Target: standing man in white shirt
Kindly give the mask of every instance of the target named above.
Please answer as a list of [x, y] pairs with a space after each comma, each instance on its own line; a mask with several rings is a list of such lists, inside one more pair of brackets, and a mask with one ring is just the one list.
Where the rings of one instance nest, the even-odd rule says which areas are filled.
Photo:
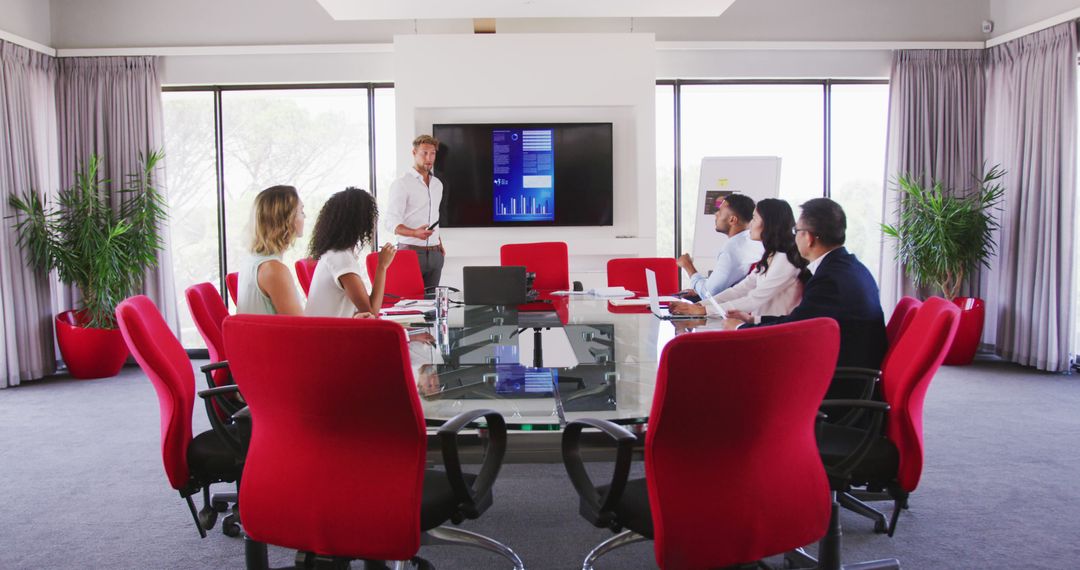
[[412, 143], [413, 166], [391, 184], [389, 206], [385, 218], [385, 228], [397, 237], [398, 249], [409, 249], [417, 252], [425, 287], [439, 286], [445, 256], [445, 252], [437, 226], [443, 189], [442, 182], [431, 173], [440, 141], [429, 135], [420, 135]]
[[697, 301], [714, 296], [734, 285], [746, 277], [750, 270], [751, 265], [761, 258], [764, 252], [762, 242], [749, 239], [749, 225], [754, 213], [755, 203], [752, 198], [741, 194], [733, 194], [726, 197], [715, 213], [715, 228], [717, 232], [724, 233], [730, 238], [718, 253], [713, 271], [707, 277], [696, 269], [690, 255], [684, 252], [678, 259], [676, 263], [690, 275], [690, 288], [680, 294], [688, 300]]

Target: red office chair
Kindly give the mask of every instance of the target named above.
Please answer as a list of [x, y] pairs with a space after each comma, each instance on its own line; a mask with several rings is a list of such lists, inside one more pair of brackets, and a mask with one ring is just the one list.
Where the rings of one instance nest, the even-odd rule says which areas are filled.
[[[830, 519], [830, 488], [815, 443], [815, 418], [836, 362], [839, 344], [839, 327], [832, 319], [814, 319], [742, 331], [714, 331], [680, 335], [666, 345], [662, 352], [645, 443], [645, 479], [627, 480], [635, 436], [622, 427], [603, 420], [582, 420], [569, 423], [563, 437], [563, 456], [568, 473], [581, 498], [580, 513], [597, 527], [624, 531], [597, 546], [585, 559], [582, 569], [590, 569], [597, 558], [620, 545], [653, 538], [656, 561], [661, 568], [715, 568], [747, 563], [810, 544], [825, 535]], [[594, 488], [580, 455], [580, 433], [584, 427], [602, 429], [619, 443], [612, 484]], [[722, 366], [702, 366], [720, 362], [745, 362], [736, 372]]]
[[[881, 400], [880, 387], [881, 371], [867, 368], [849, 367], [838, 367], [834, 377], [834, 384], [826, 398], [843, 398], [854, 397], [860, 399], [872, 399]], [[923, 302], [906, 295], [897, 304], [886, 326], [886, 336], [889, 344], [881, 364], [884, 369], [899, 339], [908, 328]], [[865, 416], [864, 410], [848, 410], [848, 412], [831, 414], [835, 419], [826, 420], [831, 423], [852, 424]]]
[[609, 287], [621, 286], [639, 295], [647, 295], [647, 287], [644, 269], [652, 269], [656, 275], [657, 290], [659, 295], [670, 295], [679, 291], [677, 264], [673, 258], [621, 258], [609, 260], [607, 264], [607, 283]]
[[[875, 532], [887, 532], [892, 537], [901, 510], [907, 507], [907, 498], [917, 488], [924, 460], [922, 424], [924, 398], [930, 382], [946, 355], [959, 322], [959, 310], [950, 302], [934, 296], [922, 304], [886, 360], [882, 371], [881, 386], [884, 402], [862, 401], [846, 401], [842, 405], [871, 410], [873, 421], [866, 427], [822, 423], [819, 437], [821, 455], [843, 506], [875, 521]], [[861, 500], [892, 500], [895, 508], [887, 525], [885, 516]], [[853, 487], [865, 487], [867, 492], [852, 492]]]
[[298, 280], [306, 297], [310, 288], [312, 277], [315, 271], [318, 261], [311, 258], [304, 258], [295, 262], [294, 266]]
[[226, 274], [226, 284], [230, 297], [232, 299], [234, 306], [237, 302], [238, 294], [238, 272], [235, 272]]
[[[477, 518], [493, 503], [492, 488], [505, 451], [505, 423], [500, 414], [486, 409], [464, 412], [439, 430], [446, 470], [425, 470], [426, 430], [403, 327], [388, 321], [254, 315], [238, 315], [225, 320], [224, 335], [233, 372], [249, 406], [252, 431], [240, 493], [245, 530], [247, 568], [267, 568], [266, 543], [299, 549], [298, 560], [321, 561], [347, 568], [347, 559], [409, 560], [423, 544], [465, 544], [496, 552], [524, 568], [514, 551], [489, 538], [456, 528], [442, 527], [443, 522]], [[458, 430], [483, 417], [489, 434], [484, 461], [478, 475], [462, 474], [455, 438]]]
[[897, 304], [886, 326], [886, 334], [889, 347], [893, 347], [897, 342], [899, 338], [908, 327], [922, 303], [916, 298], [908, 296], [903, 296]]
[[[237, 386], [225, 386], [197, 393], [205, 401], [213, 429], [192, 437], [192, 416], [195, 392], [194, 374], [187, 354], [151, 300], [139, 294], [124, 301], [116, 309], [117, 320], [127, 346], [152, 383], [158, 396], [161, 418], [162, 455], [165, 471], [171, 485], [186, 501], [202, 538], [213, 527], [218, 512], [227, 510], [227, 504], [221, 504], [220, 495], [216, 504], [210, 499], [209, 488], [213, 482], [238, 482], [243, 465], [240, 437], [235, 428], [224, 426], [212, 412], [211, 401], [218, 396], [237, 393]], [[223, 531], [230, 536], [239, 536], [238, 520], [234, 512], [223, 521]], [[191, 496], [203, 490], [204, 506], [197, 514]]]
[[538, 243], [508, 244], [500, 248], [501, 266], [526, 266], [526, 271], [537, 274], [533, 283], [533, 288], [542, 294], [554, 291], [570, 289], [568, 251], [567, 244], [563, 242], [542, 242]]
[[[397, 252], [387, 271], [384, 293], [384, 298], [389, 298], [384, 302], [384, 306], [389, 306], [401, 299], [425, 299], [425, 288], [417, 254], [414, 250], [397, 250]], [[378, 261], [378, 253], [373, 252], [366, 256], [366, 266], [369, 279], [374, 282]]]
[[[200, 368], [207, 376], [208, 387], [212, 388], [233, 384], [226, 359], [222, 330], [223, 321], [229, 314], [221, 295], [211, 283], [198, 283], [186, 289], [185, 294], [188, 305], [195, 324], [207, 347], [211, 363]], [[226, 424], [231, 423], [231, 416], [243, 408], [244, 404], [236, 395], [219, 397], [213, 401], [214, 410], [219, 420]], [[222, 407], [223, 402], [229, 402], [229, 407]]]
[[[211, 283], [206, 282], [193, 285], [185, 290], [186, 299], [194, 322], [207, 347], [211, 363], [218, 363], [226, 360], [221, 326], [225, 318], [229, 316], [228, 310], [220, 293]], [[222, 368], [213, 372], [214, 385], [232, 384], [228, 379], [228, 369]]]

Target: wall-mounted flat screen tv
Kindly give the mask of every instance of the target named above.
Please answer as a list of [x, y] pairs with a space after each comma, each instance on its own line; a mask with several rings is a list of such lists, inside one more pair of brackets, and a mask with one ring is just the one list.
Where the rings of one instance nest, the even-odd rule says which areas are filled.
[[440, 218], [442, 227], [563, 226], [613, 226], [613, 159], [611, 123], [516, 123], [512, 124], [435, 124], [432, 133], [440, 142], [433, 172], [444, 184]]

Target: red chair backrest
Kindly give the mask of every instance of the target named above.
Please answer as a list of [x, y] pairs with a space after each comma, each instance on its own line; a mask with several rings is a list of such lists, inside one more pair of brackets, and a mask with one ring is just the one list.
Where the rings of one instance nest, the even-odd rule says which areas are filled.
[[234, 306], [237, 302], [238, 292], [238, 273], [236, 272], [226, 274], [226, 284], [230, 297], [232, 299]]
[[909, 296], [903, 296], [897, 304], [886, 326], [886, 333], [889, 347], [894, 346], [900, 337], [910, 324], [917, 310], [923, 303], [917, 299]]
[[225, 318], [229, 315], [228, 310], [220, 293], [211, 283], [205, 282], [190, 286], [185, 291], [187, 303], [195, 324], [207, 347], [211, 362], [219, 362], [226, 359], [222, 334], [222, 324]]
[[900, 337], [884, 366], [881, 383], [884, 399], [890, 406], [885, 434], [897, 447], [899, 454], [898, 482], [903, 489], [910, 492], [917, 487], [921, 474], [924, 458], [922, 420], [925, 395], [930, 382], [949, 350], [959, 322], [959, 308], [940, 297], [932, 297], [921, 304], [907, 330]]
[[294, 265], [297, 277], [305, 296], [307, 296], [310, 288], [312, 277], [317, 266], [318, 261], [311, 258], [303, 258], [296, 261]]
[[253, 429], [240, 490], [241, 515], [246, 533], [254, 540], [305, 551], [384, 560], [408, 560], [418, 551], [420, 538], [420, 509], [426, 450], [426, 430], [415, 381], [410, 366], [405, 331], [400, 325], [389, 321], [255, 315], [237, 315], [225, 320], [224, 335], [233, 375], [250, 409]]
[[[387, 272], [384, 292], [398, 297], [402, 299], [423, 299], [425, 287], [417, 253], [413, 250], [398, 250]], [[378, 261], [378, 254], [374, 252], [368, 254], [365, 261], [369, 279], [374, 282]], [[383, 305], [390, 305], [397, 299], [385, 299]]]
[[834, 371], [839, 348], [839, 327], [834, 320], [821, 318], [742, 331], [714, 331], [681, 335], [667, 344], [662, 352], [646, 440], [645, 468], [655, 532], [655, 556], [660, 568], [701, 568], [724, 567], [762, 558], [814, 542], [825, 534], [831, 511], [829, 486], [815, 439], [816, 414]]
[[187, 456], [187, 450], [192, 438], [192, 415], [195, 393], [194, 372], [187, 354], [153, 302], [145, 296], [139, 295], [126, 299], [116, 307], [116, 317], [126, 345], [152, 383], [157, 394], [160, 409], [161, 447], [164, 467], [171, 486], [179, 490], [186, 486], [190, 478]]
[[607, 264], [607, 283], [608, 287], [621, 286], [640, 295], [648, 294], [644, 269], [652, 269], [656, 275], [657, 290], [659, 295], [669, 295], [679, 291], [678, 278], [678, 267], [674, 258], [620, 258], [609, 260]]
[[568, 250], [566, 242], [539, 242], [537, 243], [509, 244], [500, 247], [500, 262], [502, 266], [525, 266], [527, 271], [537, 274], [532, 287], [541, 293], [559, 290], [568, 290], [570, 286], [568, 263]]

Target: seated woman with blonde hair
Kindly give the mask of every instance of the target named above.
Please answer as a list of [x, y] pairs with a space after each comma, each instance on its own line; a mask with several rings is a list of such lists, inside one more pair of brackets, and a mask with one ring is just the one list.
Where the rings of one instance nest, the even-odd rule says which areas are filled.
[[731, 317], [748, 322], [758, 322], [763, 315], [781, 316], [789, 313], [801, 302], [806, 262], [799, 254], [794, 237], [795, 221], [791, 207], [787, 202], [777, 199], [764, 199], [757, 203], [749, 228], [751, 240], [761, 241], [764, 247], [764, 254], [749, 275], [736, 284], [709, 299], [704, 299], [698, 303], [673, 303], [670, 307], [671, 313], [678, 314], [719, 316], [721, 309]]
[[310, 240], [309, 255], [318, 262], [312, 277], [305, 314], [309, 316], [342, 317], [371, 317], [377, 315], [382, 305], [387, 270], [395, 255], [394, 246], [388, 243], [380, 250], [373, 283], [368, 283], [360, 262], [360, 250], [373, 240], [379, 210], [374, 199], [366, 190], [350, 187], [331, 196], [320, 211]]
[[302, 202], [294, 186], [278, 185], [263, 190], [256, 196], [254, 204], [254, 235], [250, 248], [250, 257], [246, 260], [238, 275], [237, 312], [243, 314], [275, 314], [299, 316], [303, 314], [303, 308], [292, 273], [282, 260], [282, 255], [303, 233], [305, 216]]

